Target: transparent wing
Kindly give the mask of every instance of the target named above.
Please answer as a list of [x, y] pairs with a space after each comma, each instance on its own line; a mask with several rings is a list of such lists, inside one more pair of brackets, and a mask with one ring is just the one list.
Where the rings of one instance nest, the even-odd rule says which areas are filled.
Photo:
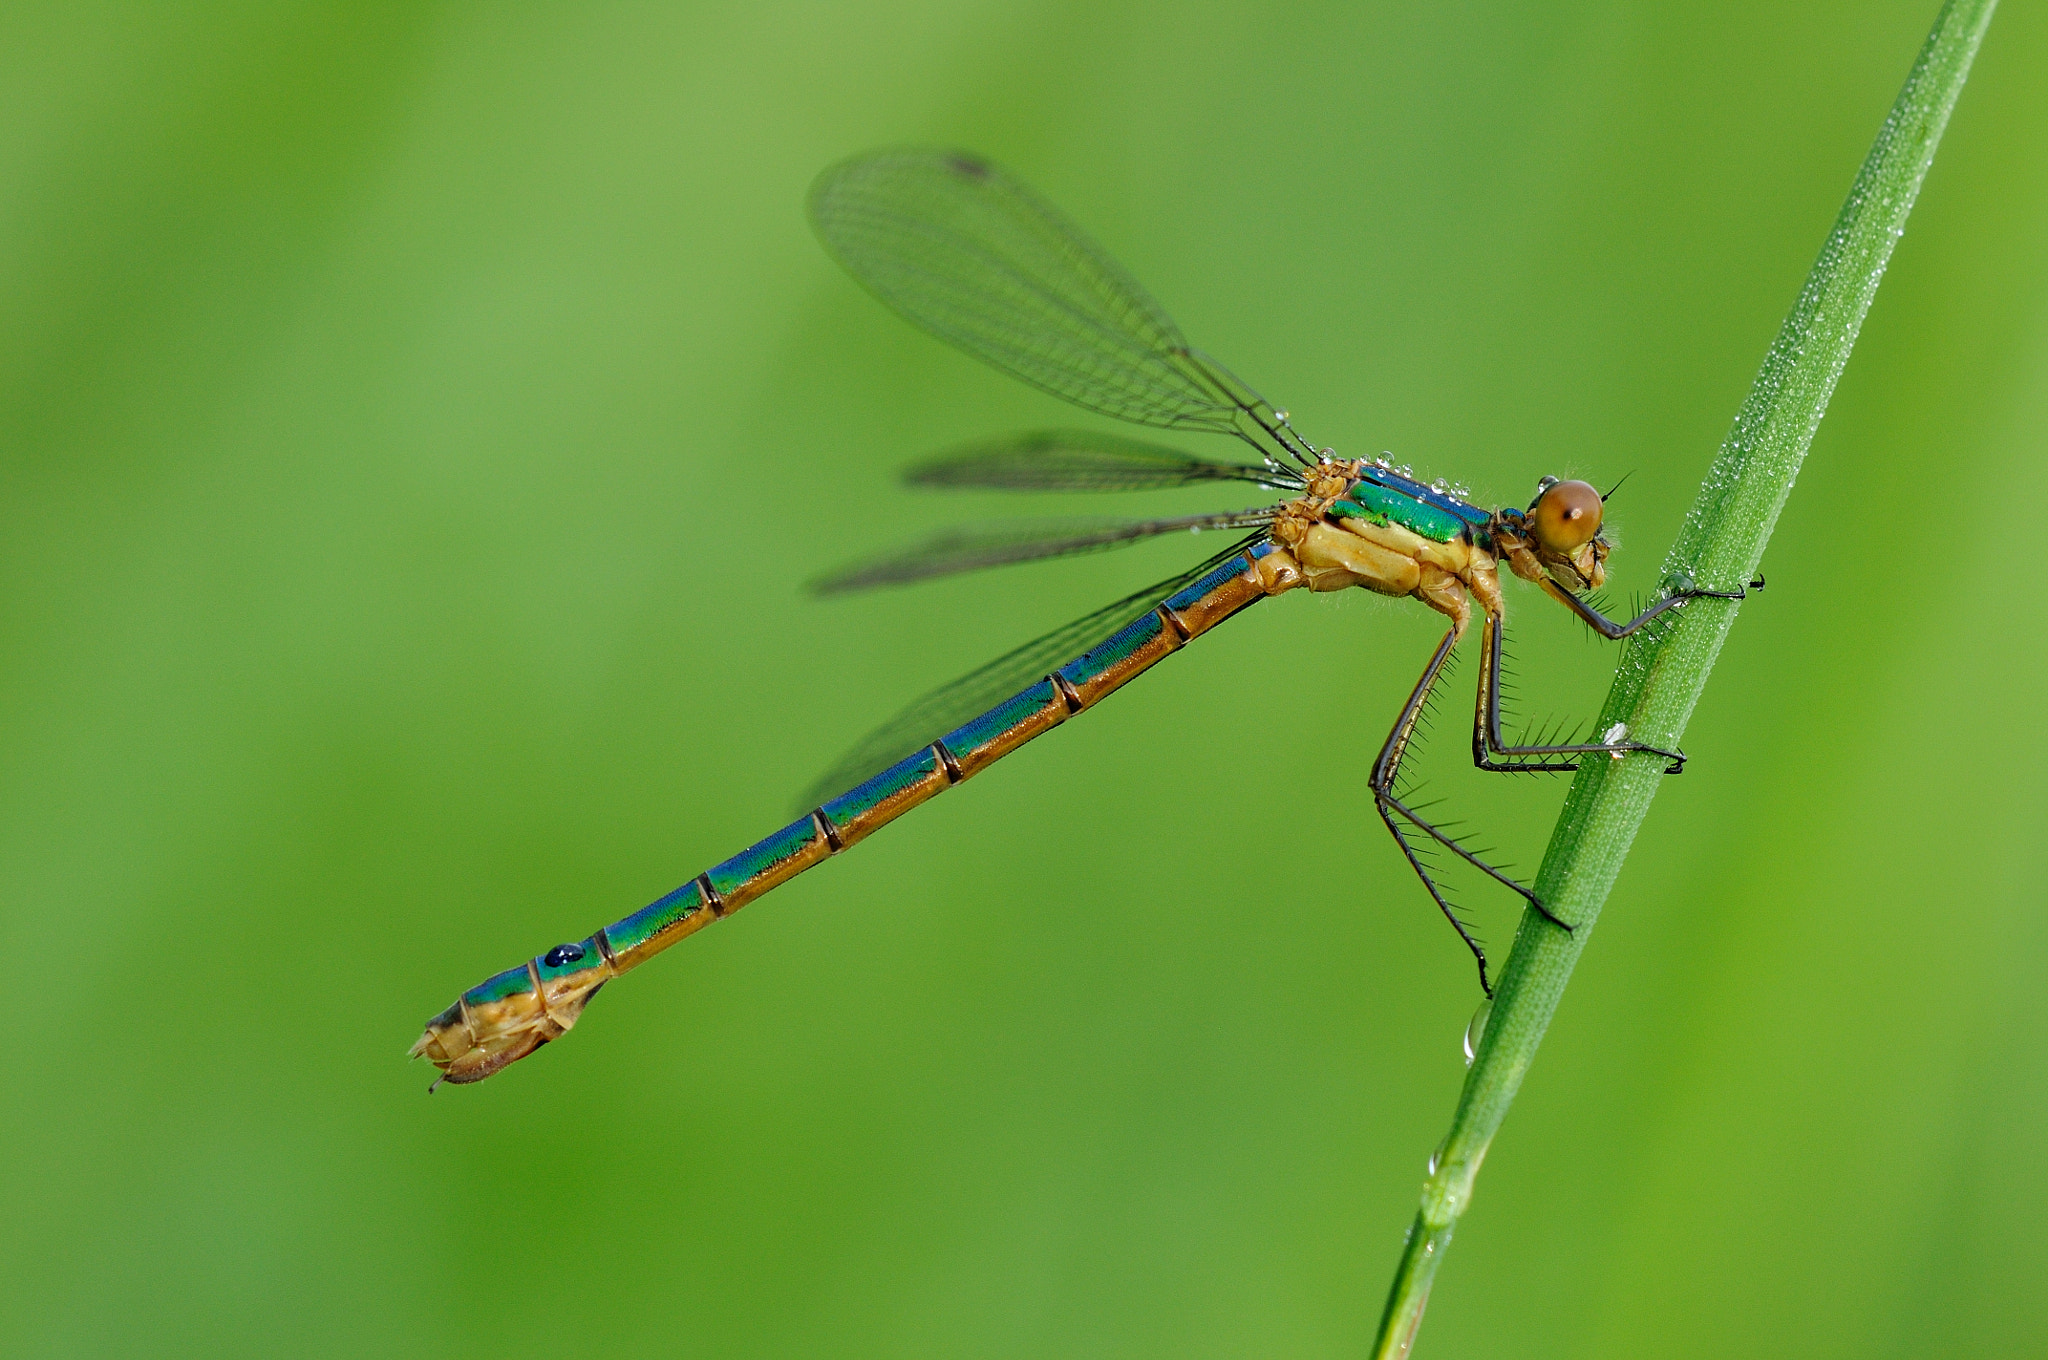
[[1146, 613], [1235, 553], [1242, 552], [1259, 538], [1254, 534], [1183, 572], [1129, 595], [1020, 646], [947, 685], [921, 697], [862, 740], [806, 791], [799, 811], [815, 807], [951, 731], [1048, 674], [1124, 624]]
[[841, 569], [812, 580], [809, 587], [820, 596], [912, 582], [995, 566], [1100, 551], [1171, 533], [1260, 527], [1272, 522], [1273, 509], [1263, 508], [1234, 512], [1144, 520], [1090, 520], [1020, 521], [951, 527], [907, 549]]
[[1200, 458], [1166, 446], [1104, 432], [1076, 430], [1054, 430], [1020, 433], [972, 443], [933, 456], [906, 469], [903, 480], [917, 486], [1038, 491], [1114, 491], [1168, 488], [1213, 481], [1236, 481], [1295, 489], [1300, 481], [1263, 466]]
[[1245, 413], [1270, 432], [1274, 427], [1272, 409], [1212, 361], [1190, 350], [1174, 322], [1116, 262], [1031, 189], [988, 162], [958, 151], [904, 149], [860, 156], [824, 171], [810, 192], [811, 219], [828, 249], [855, 278], [910, 321], [1000, 369], [1085, 408], [1141, 424], [1251, 435], [1238, 420]]

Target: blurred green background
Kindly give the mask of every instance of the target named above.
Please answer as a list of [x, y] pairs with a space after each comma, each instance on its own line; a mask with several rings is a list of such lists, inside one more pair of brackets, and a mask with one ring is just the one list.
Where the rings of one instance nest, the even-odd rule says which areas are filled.
[[[807, 780], [904, 699], [1186, 560], [1181, 542], [838, 603], [804, 598], [809, 573], [944, 521], [1031, 507], [900, 490], [894, 469], [954, 440], [1087, 418], [945, 349], [884, 311], [829, 264], [802, 221], [802, 194], [824, 164], [883, 142], [960, 143], [1005, 161], [1088, 227], [1211, 349], [1345, 455], [1383, 450], [1511, 501], [1544, 472], [1619, 477], [1617, 584], [1645, 589], [1934, 14], [1932, 0], [1690, 6], [1016, 3], [442, 5], [15, 3], [0, 26], [0, 918], [14, 979], [4, 1069], [0, 1332], [10, 1355], [392, 1355], [1347, 1356], [1368, 1343], [1429, 1151], [1449, 1121], [1474, 978], [1372, 815], [1362, 769], [1438, 631], [1412, 604], [1290, 596], [1240, 619], [1101, 710], [606, 992], [571, 1039], [481, 1086], [423, 1095], [430, 1071], [402, 1060], [421, 1020], [485, 975], [622, 915], [776, 827]], [[2031, 525], [2048, 489], [2048, 15], [2020, 4], [1999, 15], [1803, 478], [1686, 742], [1696, 762], [1663, 791], [1460, 1232], [1421, 1343], [1428, 1356], [2013, 1355], [2048, 1351], [2048, 1063], [2039, 1044], [2048, 746], [2038, 705], [2048, 646]], [[1511, 586], [1529, 715], [1593, 713], [1614, 658], [1528, 589]], [[1428, 754], [1432, 785], [1531, 869], [1564, 785], [1485, 780], [1463, 760], [1457, 697]], [[1503, 953], [1514, 914], [1479, 891], [1472, 908]], [[1149, 511], [1237, 502], [1179, 493], [1137, 499]]]

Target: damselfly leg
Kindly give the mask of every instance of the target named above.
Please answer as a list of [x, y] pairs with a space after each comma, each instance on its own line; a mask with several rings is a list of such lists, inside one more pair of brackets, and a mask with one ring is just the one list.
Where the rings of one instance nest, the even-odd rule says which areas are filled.
[[[1550, 911], [1534, 891], [1493, 867], [1395, 793], [1400, 771], [1432, 693], [1463, 631], [1461, 615], [1453, 613], [1461, 621], [1444, 636], [1418, 681], [1372, 767], [1370, 784], [1380, 815], [1420, 881], [1471, 952], [1478, 967], [1483, 992], [1492, 995], [1485, 951], [1445, 895], [1403, 827], [1409, 827], [1452, 851], [1458, 857], [1524, 898], [1543, 918], [1569, 931], [1573, 927]], [[1481, 672], [1478, 687], [1473, 739], [1474, 765], [1487, 772], [1574, 772], [1578, 767], [1577, 757], [1600, 754], [1617, 756], [1639, 751], [1669, 760], [1666, 774], [1683, 772], [1684, 754], [1628, 739], [1581, 743], [1509, 744], [1501, 733], [1503, 622], [1500, 614], [1486, 614], [1481, 625]], [[1714, 591], [1685, 586], [1626, 622], [1617, 622], [1556, 584], [1547, 581], [1544, 588], [1605, 637], [1622, 640], [1692, 598], [1743, 599], [1747, 591]], [[1761, 576], [1749, 588], [1763, 589]]]
[[1523, 897], [1539, 913], [1568, 932], [1572, 927], [1551, 913], [1534, 892], [1484, 861], [1445, 830], [1427, 820], [1395, 793], [1400, 770], [1430, 696], [1463, 630], [1454, 626], [1439, 644], [1404, 707], [1372, 767], [1370, 785], [1379, 812], [1400, 849], [1433, 900], [1458, 933], [1477, 963], [1482, 991], [1491, 996], [1486, 952], [1443, 892], [1402, 828], [1403, 822], [1437, 842], [1485, 874]]
[[1591, 604], [1550, 580], [1541, 582], [1543, 589], [1596, 631], [1609, 640], [1621, 640], [1655, 619], [1695, 598], [1743, 600], [1750, 591], [1764, 590], [1764, 580], [1760, 575], [1745, 589], [1739, 588], [1733, 591], [1719, 591], [1684, 585], [1625, 623], [1612, 620]]
[[1483, 622], [1481, 638], [1482, 654], [1473, 736], [1473, 764], [1482, 771], [1516, 773], [1570, 773], [1578, 769], [1576, 759], [1545, 759], [1592, 754], [1622, 755], [1633, 751], [1658, 755], [1670, 761], [1666, 774], [1682, 773], [1685, 758], [1682, 753], [1631, 740], [1616, 740], [1586, 743], [1508, 744], [1502, 736], [1501, 721], [1503, 621], [1494, 615]]
[[[1579, 768], [1577, 760], [1547, 760], [1542, 758], [1599, 754], [1618, 756], [1634, 752], [1652, 753], [1670, 761], [1665, 774], [1682, 774], [1685, 761], [1684, 753], [1626, 739], [1586, 743], [1510, 745], [1502, 736], [1500, 712], [1502, 688], [1503, 620], [1494, 614], [1482, 624], [1482, 661], [1473, 732], [1474, 765], [1481, 771], [1515, 773], [1570, 773]], [[1543, 588], [1604, 637], [1620, 641], [1692, 598], [1744, 599], [1748, 590], [1716, 591], [1686, 586], [1623, 623], [1610, 619], [1590, 604], [1551, 581], [1544, 581]], [[1760, 576], [1751, 582], [1749, 589], [1762, 591], [1764, 583]]]

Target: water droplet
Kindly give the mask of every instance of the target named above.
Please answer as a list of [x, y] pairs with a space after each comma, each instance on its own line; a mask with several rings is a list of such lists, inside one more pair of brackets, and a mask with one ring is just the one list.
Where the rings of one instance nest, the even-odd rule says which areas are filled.
[[1446, 493], [1450, 489], [1449, 485], [1445, 479], [1440, 477], [1433, 480], [1430, 484], [1432, 490], [1440, 494]]
[[1465, 1064], [1469, 1067], [1474, 1060], [1489, 1017], [1492, 1003], [1490, 998], [1482, 1001], [1469, 1020], [1463, 1036], [1463, 1049]]
[[1402, 464], [1395, 470], [1404, 477], [1412, 477], [1413, 471], [1412, 465]]
[[1389, 458], [1385, 453], [1374, 460], [1375, 465], [1383, 469], [1391, 469], [1392, 465]]
[[1289, 417], [1289, 412], [1285, 409], [1279, 409], [1274, 412], [1274, 418], [1277, 424], [1284, 426], [1288, 423]]

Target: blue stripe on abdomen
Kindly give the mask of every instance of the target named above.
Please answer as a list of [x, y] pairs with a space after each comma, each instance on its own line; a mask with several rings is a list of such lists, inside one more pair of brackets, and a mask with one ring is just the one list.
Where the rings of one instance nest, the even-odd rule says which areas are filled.
[[932, 774], [938, 768], [938, 758], [930, 748], [925, 748], [824, 804], [821, 811], [834, 826], [845, 827], [886, 800]]
[[965, 758], [1056, 700], [1056, 691], [1049, 680], [1043, 680], [943, 736], [940, 740], [956, 758]]
[[1058, 675], [1069, 683], [1078, 686], [1085, 684], [1158, 637], [1164, 626], [1156, 612], [1150, 612], [1135, 620], [1079, 657], [1059, 669]]
[[1241, 554], [1233, 557], [1196, 582], [1163, 601], [1165, 607], [1176, 612], [1190, 608], [1217, 588], [1250, 570], [1244, 556]]
[[607, 942], [615, 954], [631, 950], [708, 907], [698, 883], [692, 880], [637, 912], [606, 928], [604, 932]]
[[484, 981], [463, 994], [462, 1000], [473, 1006], [479, 1006], [501, 1001], [517, 995], [532, 993], [534, 989], [533, 978], [526, 963], [507, 970]]
[[807, 814], [802, 818], [709, 870], [705, 875], [715, 890], [722, 896], [731, 894], [740, 886], [780, 862], [813, 845], [819, 834], [814, 818]]

